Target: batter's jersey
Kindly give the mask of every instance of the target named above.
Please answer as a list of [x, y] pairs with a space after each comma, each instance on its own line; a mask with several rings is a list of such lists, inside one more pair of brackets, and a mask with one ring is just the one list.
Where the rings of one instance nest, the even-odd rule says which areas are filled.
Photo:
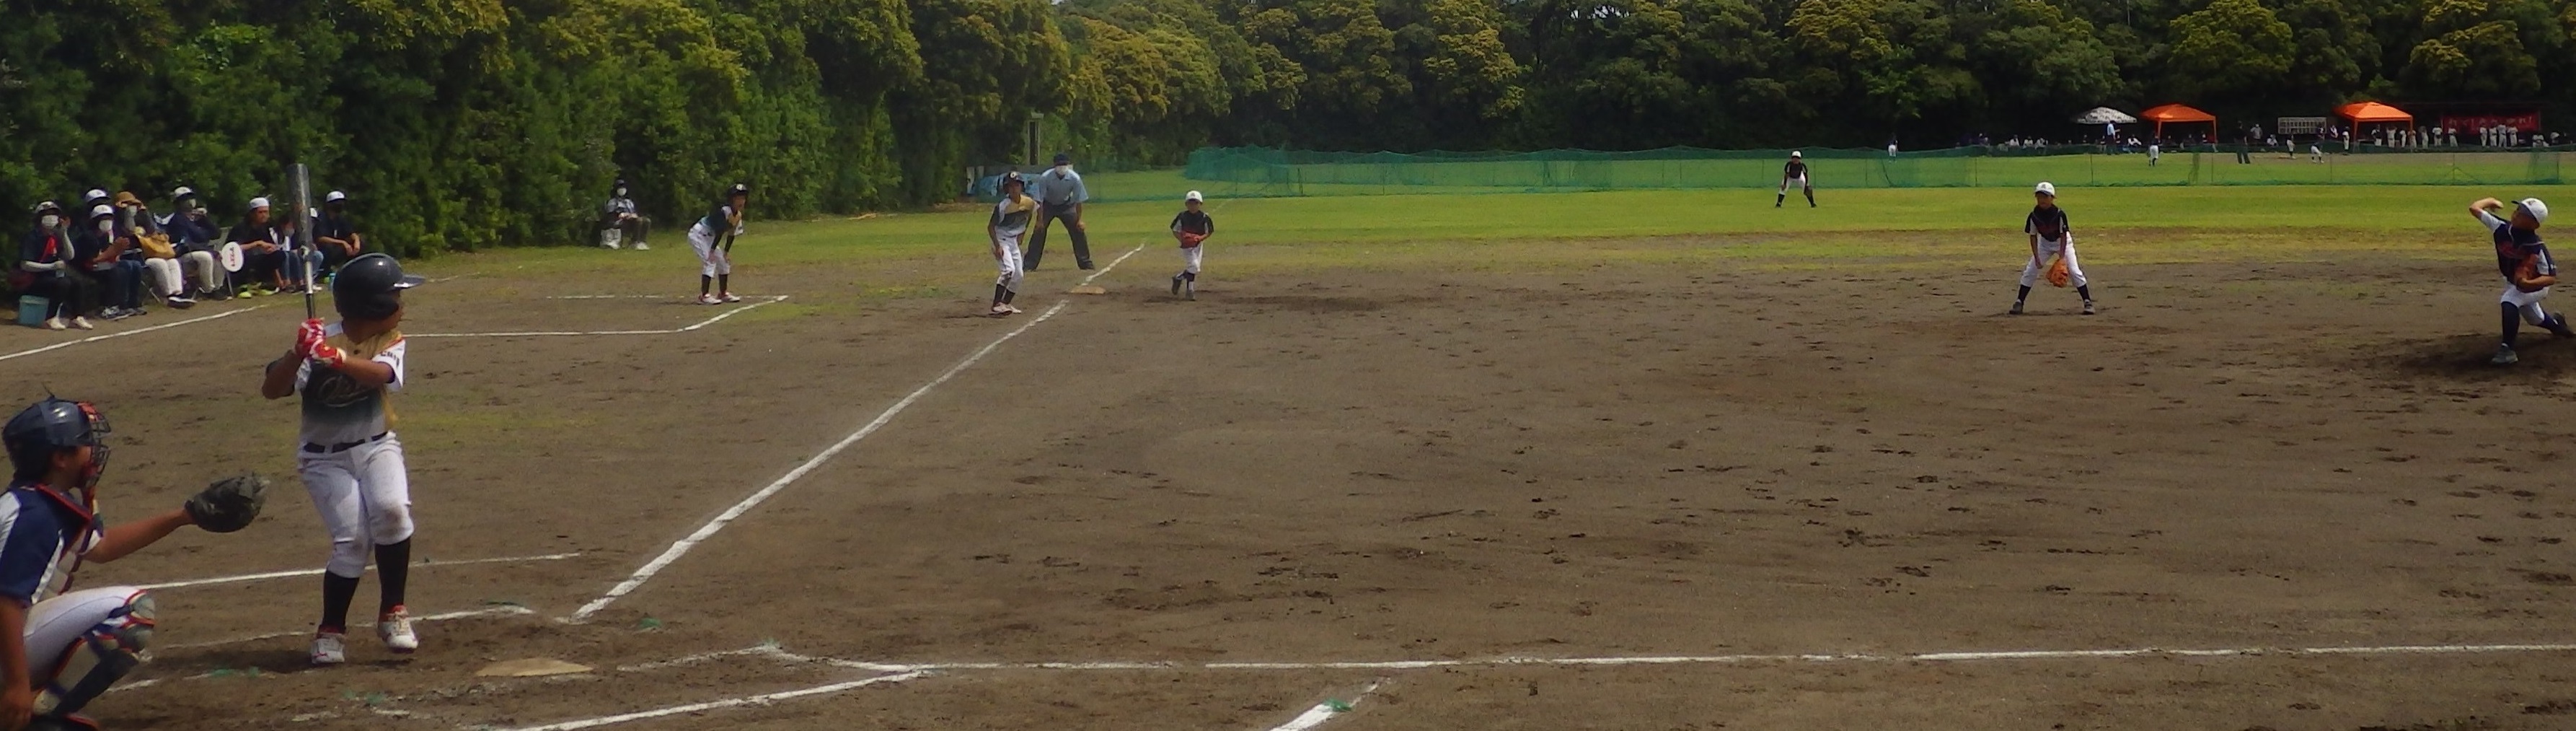
[[2489, 228], [2494, 241], [2500, 274], [2510, 280], [2526, 259], [2535, 256], [2540, 257], [2539, 274], [2543, 276], [2555, 276], [2554, 265], [2537, 231], [2520, 230], [2512, 226], [2510, 222], [2481, 210], [2478, 215], [2481, 222]]
[[2062, 241], [2072, 228], [2066, 213], [2061, 207], [2035, 207], [2026, 218], [2025, 233], [2038, 236], [2040, 240], [2053, 243]]
[[0, 497], [0, 595], [25, 607], [60, 593], [67, 587], [80, 556], [96, 546], [103, 537], [96, 517], [58, 492], [35, 481], [15, 481]]
[[[392, 422], [387, 400], [389, 393], [401, 390], [405, 382], [407, 343], [397, 334], [388, 334], [391, 342], [367, 359], [390, 366], [393, 378], [383, 387], [364, 386], [351, 377], [331, 368], [317, 368], [313, 360], [305, 359], [298, 369], [294, 387], [302, 394], [302, 425], [299, 435], [305, 444], [332, 445], [363, 441], [388, 432]], [[366, 352], [348, 339], [339, 323], [326, 328], [326, 341], [355, 358]]]

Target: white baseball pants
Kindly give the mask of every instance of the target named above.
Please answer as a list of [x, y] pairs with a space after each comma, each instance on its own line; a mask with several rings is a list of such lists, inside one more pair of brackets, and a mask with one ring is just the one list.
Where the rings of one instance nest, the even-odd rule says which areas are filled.
[[223, 288], [227, 273], [212, 252], [196, 251], [182, 254], [177, 258], [183, 272], [193, 272], [199, 289], [211, 291]]
[[384, 439], [330, 454], [299, 453], [299, 472], [333, 543], [326, 570], [335, 575], [352, 578], [361, 577], [375, 546], [396, 543], [409, 539], [414, 531], [404, 456], [397, 436], [388, 435]]
[[1183, 272], [1192, 275], [1200, 274], [1204, 246], [1197, 247], [1185, 247], [1181, 249], [1184, 266]]
[[2527, 323], [2534, 325], [2544, 325], [2549, 314], [2542, 308], [2541, 301], [2549, 294], [2549, 287], [2535, 292], [2523, 292], [2508, 279], [2500, 298], [2500, 302], [2516, 306]]
[[143, 263], [145, 267], [148, 280], [153, 292], [158, 296], [167, 297], [185, 292], [179, 262], [175, 259], [145, 259]]
[[2020, 286], [2031, 287], [2042, 281], [2048, 266], [2048, 260], [2061, 253], [2067, 264], [2071, 278], [2070, 287], [2085, 287], [2090, 282], [2083, 272], [2073, 246], [2071, 233], [2061, 242], [2053, 242], [2042, 239], [2038, 245], [2039, 257], [2026, 263], [2025, 269], [2020, 278]]
[[73, 591], [38, 602], [29, 609], [23, 639], [30, 673], [39, 679], [51, 672], [66, 650], [97, 626], [107, 622], [117, 611], [127, 608], [147, 593], [143, 590], [129, 585]]
[[996, 262], [998, 274], [996, 283], [1002, 286], [1009, 291], [1016, 292], [1024, 278], [1022, 254], [1022, 240], [1027, 235], [1024, 231], [1019, 233], [998, 233], [995, 238], [995, 245], [1000, 254]]
[[700, 227], [693, 227], [688, 234], [688, 239], [701, 261], [701, 275], [706, 276], [729, 275], [731, 271], [729, 254], [716, 246], [716, 235]]

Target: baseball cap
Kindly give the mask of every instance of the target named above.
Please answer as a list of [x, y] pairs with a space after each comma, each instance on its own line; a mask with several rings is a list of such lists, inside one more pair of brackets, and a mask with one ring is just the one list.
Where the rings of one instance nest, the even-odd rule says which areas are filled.
[[93, 201], [105, 200], [109, 198], [109, 194], [102, 189], [91, 189], [85, 195], [84, 202]]
[[115, 214], [112, 206], [104, 204], [99, 204], [91, 208], [89, 216], [93, 219], [113, 217]]
[[1793, 150], [1790, 155], [1791, 157], [1796, 158], [1803, 158], [1802, 151], [1797, 151]]
[[2056, 194], [2056, 188], [2051, 182], [2040, 182], [2034, 187], [2034, 194], [2044, 194], [2054, 197]]
[[192, 188], [185, 186], [181, 186], [172, 191], [172, 199], [177, 199], [189, 197], [197, 193]]
[[1185, 198], [1185, 202], [1204, 202], [1204, 197], [1200, 191], [1193, 190], [1186, 193]]
[[336, 202], [346, 200], [348, 196], [344, 192], [334, 190], [325, 195], [325, 202]]
[[250, 200], [248, 204], [249, 209], [253, 210], [266, 209], [271, 207], [269, 199], [264, 197], [257, 197]]
[[2521, 210], [2531, 216], [2535, 224], [2544, 223], [2548, 216], [2548, 209], [2545, 203], [2537, 198], [2527, 198], [2516, 203]]
[[1072, 161], [1069, 153], [1058, 152], [1053, 158], [1054, 165], [1067, 165]]
[[59, 203], [49, 200], [40, 202], [33, 209], [33, 213], [40, 214], [50, 211], [60, 214], [63, 210]]

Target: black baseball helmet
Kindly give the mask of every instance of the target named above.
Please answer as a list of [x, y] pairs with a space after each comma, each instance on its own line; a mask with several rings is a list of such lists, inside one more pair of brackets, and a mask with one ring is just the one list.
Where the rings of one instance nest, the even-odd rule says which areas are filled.
[[103, 437], [112, 431], [106, 418], [93, 404], [51, 397], [30, 406], [9, 420], [0, 430], [0, 445], [4, 445], [16, 479], [33, 479], [42, 477], [49, 468], [54, 455], [62, 450], [85, 446], [94, 447], [91, 480], [106, 466], [109, 450]]
[[738, 183], [731, 186], [728, 190], [726, 195], [728, 198], [736, 196], [748, 197], [751, 190], [747, 184]]
[[1025, 178], [1017, 171], [1007, 171], [1000, 179], [997, 185], [1004, 186], [1016, 183], [1021, 185], [1025, 188], [1026, 182]]
[[400, 309], [400, 291], [424, 283], [421, 277], [404, 274], [398, 262], [390, 256], [382, 253], [372, 253], [355, 258], [342, 266], [330, 284], [336, 310], [345, 318], [379, 319], [391, 316]]

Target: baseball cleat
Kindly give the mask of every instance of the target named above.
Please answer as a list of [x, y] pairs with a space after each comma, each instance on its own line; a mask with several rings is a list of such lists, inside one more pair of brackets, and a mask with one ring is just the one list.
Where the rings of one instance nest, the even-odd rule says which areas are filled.
[[713, 305], [721, 303], [713, 294], [702, 294], [697, 298], [696, 303], [702, 305]]
[[310, 663], [316, 666], [340, 665], [346, 662], [345, 643], [344, 634], [336, 632], [319, 632], [311, 642]]
[[1022, 314], [1024, 311], [1012, 303], [1005, 303], [1001, 306], [1009, 311], [1010, 314]]
[[1180, 296], [1183, 286], [1183, 277], [1176, 275], [1170, 279], [1170, 292], [1172, 296]]
[[2094, 315], [2097, 311], [2094, 303], [2088, 300], [2084, 303], [2081, 314], [2086, 315]]
[[733, 303], [741, 301], [742, 298], [728, 291], [719, 295], [720, 301], [726, 303]]
[[1194, 282], [1185, 282], [1183, 286], [1183, 295], [1186, 300], [1193, 301], [1196, 299]]
[[2490, 364], [2500, 366], [2518, 363], [2518, 355], [2511, 346], [2500, 346], [2499, 351], [2489, 360]]
[[399, 654], [408, 654], [418, 649], [419, 642], [406, 608], [402, 606], [397, 606], [380, 617], [377, 628], [378, 634], [390, 651]]
[[164, 301], [166, 305], [174, 309], [187, 309], [193, 307], [196, 303], [194, 300], [183, 296], [171, 296]]
[[990, 310], [988, 314], [994, 317], [1004, 317], [1014, 313], [1008, 306], [996, 303]]
[[94, 325], [85, 317], [75, 316], [70, 319], [69, 324], [73, 329], [88, 330], [94, 329]]
[[2011, 306], [2007, 313], [2011, 315], [2020, 315], [2024, 313], [2024, 303], [2020, 301], [2015, 301]]

